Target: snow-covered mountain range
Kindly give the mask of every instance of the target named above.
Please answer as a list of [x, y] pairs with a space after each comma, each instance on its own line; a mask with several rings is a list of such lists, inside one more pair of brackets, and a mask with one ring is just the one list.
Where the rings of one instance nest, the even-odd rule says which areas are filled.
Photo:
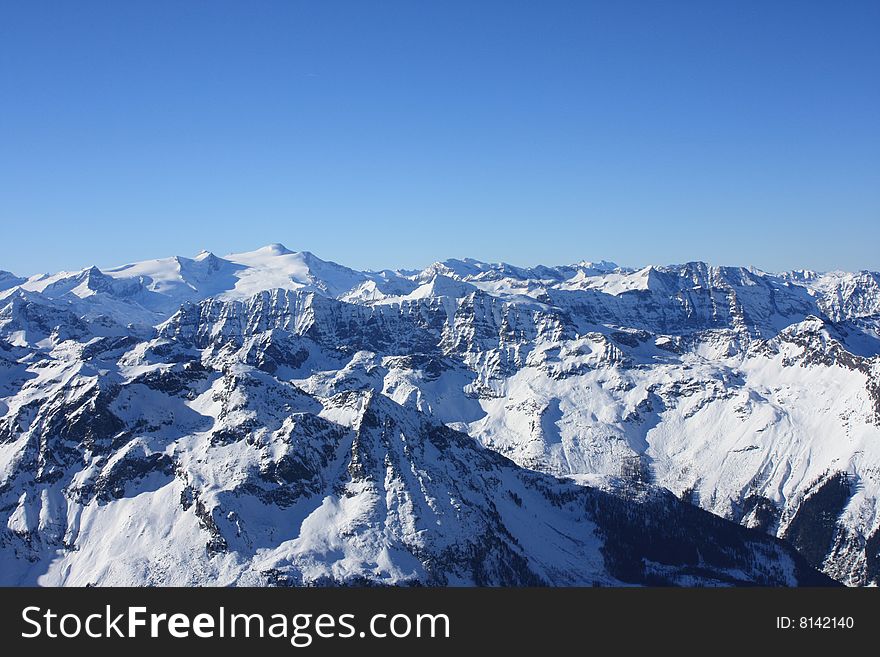
[[776, 273], [699, 263], [629, 270], [607, 262], [528, 268], [453, 259], [416, 271], [359, 272], [276, 244], [220, 258], [210, 253], [26, 278], [0, 271], [0, 584], [640, 584], [824, 584], [875, 585], [880, 579], [880, 273]]

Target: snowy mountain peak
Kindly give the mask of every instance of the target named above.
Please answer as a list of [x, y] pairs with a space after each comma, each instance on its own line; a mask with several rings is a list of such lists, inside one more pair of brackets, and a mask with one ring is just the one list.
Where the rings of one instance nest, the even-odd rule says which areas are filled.
[[582, 270], [590, 272], [603, 273], [611, 272], [621, 268], [616, 263], [604, 260], [596, 261], [591, 261], [581, 260], [575, 264], [575, 267]]
[[295, 253], [280, 243], [272, 243], [253, 251], [257, 253], [275, 256], [289, 255]]
[[414, 300], [428, 298], [448, 297], [455, 299], [459, 299], [464, 297], [477, 291], [477, 288], [470, 284], [452, 277], [437, 273], [429, 281], [423, 284], [401, 299]]
[[0, 292], [20, 285], [26, 281], [26, 279], [17, 276], [5, 270], [0, 270]]

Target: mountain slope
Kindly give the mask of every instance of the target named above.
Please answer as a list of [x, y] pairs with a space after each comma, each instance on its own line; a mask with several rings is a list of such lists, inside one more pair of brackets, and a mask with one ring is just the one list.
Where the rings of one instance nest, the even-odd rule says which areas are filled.
[[606, 489], [582, 486], [523, 469], [462, 435], [371, 391], [341, 393], [321, 401], [247, 366], [221, 372], [204, 369], [194, 359], [180, 366], [154, 369], [105, 386], [99, 379], [72, 398], [49, 395], [21, 436], [9, 443], [3, 482], [3, 508], [12, 509], [2, 538], [3, 584], [96, 585], [173, 584], [358, 584], [507, 585], [732, 584], [810, 585], [831, 583], [786, 544], [711, 516], [656, 488], [606, 481]]

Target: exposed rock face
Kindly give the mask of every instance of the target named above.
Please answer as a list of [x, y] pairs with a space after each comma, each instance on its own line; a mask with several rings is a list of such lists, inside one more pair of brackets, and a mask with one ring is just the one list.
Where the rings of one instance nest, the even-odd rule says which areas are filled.
[[771, 275], [742, 268], [716, 268], [700, 263], [628, 271], [606, 263], [527, 269], [468, 261], [440, 262], [420, 272], [358, 272], [277, 246], [221, 259], [211, 254], [31, 279], [3, 278], [0, 295], [0, 543], [5, 583], [238, 584], [380, 583], [479, 584], [796, 584], [828, 582], [811, 565], [849, 585], [877, 583], [880, 524], [880, 289], [876, 273]]

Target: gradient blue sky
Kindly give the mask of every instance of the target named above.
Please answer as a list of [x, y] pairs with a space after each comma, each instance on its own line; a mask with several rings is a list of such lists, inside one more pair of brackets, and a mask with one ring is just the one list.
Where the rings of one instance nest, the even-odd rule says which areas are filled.
[[695, 260], [781, 269], [880, 268], [880, 1], [834, 1], [514, 1], [109, 1], [33, 2], [0, 3], [0, 268], [25, 274], [209, 250], [221, 254], [277, 242], [358, 268], [421, 267], [436, 259], [465, 256], [526, 265], [607, 259], [627, 265]]

